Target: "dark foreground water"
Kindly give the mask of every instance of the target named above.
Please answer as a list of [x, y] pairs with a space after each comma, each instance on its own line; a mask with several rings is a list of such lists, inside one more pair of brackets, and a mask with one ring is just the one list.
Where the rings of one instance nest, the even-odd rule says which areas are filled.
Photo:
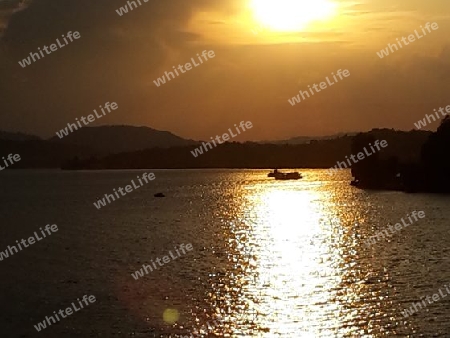
[[[144, 171], [78, 172], [43, 171], [4, 171], [0, 173], [0, 252], [48, 224], [57, 224], [59, 231], [0, 262], [1, 337], [201, 337], [378, 337], [406, 336], [413, 337], [450, 336], [450, 297], [442, 297], [407, 318], [401, 314], [404, 309], [450, 284], [450, 197], [434, 195], [411, 195], [398, 192], [365, 192], [349, 186], [349, 171], [331, 177], [323, 170], [303, 170], [305, 179], [298, 181], [275, 181], [266, 177], [267, 171], [209, 170], [155, 170], [156, 180], [98, 210], [92, 204], [101, 196], [127, 184]], [[425, 212], [425, 218], [368, 247], [364, 240], [415, 210]], [[84, 295], [94, 295], [97, 301], [39, 332], [33, 327], [57, 310], [66, 308]], [[136, 281], [131, 274], [146, 264], [168, 255], [170, 250], [175, 257]], [[173, 248], [192, 243], [193, 250], [177, 256]], [[156, 192], [164, 192], [165, 198], [152, 197]]]

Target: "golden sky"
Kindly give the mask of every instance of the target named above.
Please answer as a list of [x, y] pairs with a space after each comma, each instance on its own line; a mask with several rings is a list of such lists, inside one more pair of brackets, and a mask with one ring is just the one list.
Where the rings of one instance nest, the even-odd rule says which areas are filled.
[[[97, 106], [108, 101], [119, 103], [119, 109], [98, 124], [121, 124], [144, 125], [157, 129], [170, 131], [185, 138], [204, 139], [223, 132], [242, 120], [251, 121], [255, 127], [242, 135], [240, 140], [282, 139], [303, 135], [314, 136], [384, 127], [409, 130], [414, 127], [414, 123], [435, 108], [450, 104], [449, 89], [450, 62], [449, 23], [450, 2], [446, 0], [274, 0], [191, 0], [151, 1], [121, 17], [114, 11], [127, 3], [123, 0], [67, 0], [63, 1], [39, 0], [28, 2], [0, 0], [0, 23], [5, 29], [0, 41], [0, 91], [0, 129], [25, 131], [43, 136], [50, 136], [77, 117], [88, 115]], [[39, 47], [50, 44], [67, 31], [80, 31], [81, 39], [25, 68], [21, 68], [17, 62]], [[351, 76], [293, 107], [287, 101], [309, 85], [320, 82], [338, 69], [349, 69]], [[153, 81], [178, 64], [184, 64], [203, 50], [215, 50], [215, 58], [157, 88]], [[381, 60], [375, 53], [403, 36], [409, 35], [428, 22], [437, 22], [440, 28]]]

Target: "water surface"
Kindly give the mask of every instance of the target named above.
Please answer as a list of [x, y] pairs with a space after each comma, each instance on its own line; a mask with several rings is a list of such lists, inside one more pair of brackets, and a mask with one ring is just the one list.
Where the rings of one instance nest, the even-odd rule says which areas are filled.
[[[115, 188], [123, 187], [145, 171], [64, 172], [60, 171], [5, 171], [0, 174], [0, 213], [2, 222], [1, 251], [47, 224], [58, 224], [59, 232], [0, 262], [2, 306], [1, 328], [6, 337], [140, 337], [193, 335], [235, 337], [335, 337], [450, 336], [450, 305], [447, 298], [434, 303], [407, 319], [400, 312], [450, 282], [449, 255], [449, 196], [404, 194], [400, 192], [366, 192], [349, 186], [350, 174], [347, 170], [330, 177], [325, 170], [301, 170], [305, 178], [298, 181], [276, 181], [266, 177], [268, 171], [250, 170], [154, 170], [157, 179], [99, 210], [92, 203]], [[32, 326], [85, 294], [97, 296], [95, 303], [39, 333]], [[369, 247], [364, 240], [413, 211], [424, 210], [426, 218]], [[191, 243], [194, 249], [136, 281], [130, 274], [183, 243]], [[168, 310], [179, 314], [179, 320], [171, 326], [162, 316]], [[156, 192], [164, 192], [166, 198], [153, 198]]]

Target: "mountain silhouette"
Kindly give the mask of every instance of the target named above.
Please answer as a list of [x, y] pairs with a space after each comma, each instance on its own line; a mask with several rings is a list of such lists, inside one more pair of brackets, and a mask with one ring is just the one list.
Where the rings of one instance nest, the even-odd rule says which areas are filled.
[[155, 147], [166, 148], [181, 146], [196, 145], [196, 141], [184, 139], [167, 131], [161, 131], [146, 127], [123, 126], [112, 126], [84, 127], [69, 134], [60, 139], [58, 136], [51, 137], [50, 141], [84, 147], [88, 147], [92, 149], [97, 153], [104, 154], [111, 154], [123, 152], [136, 151]]

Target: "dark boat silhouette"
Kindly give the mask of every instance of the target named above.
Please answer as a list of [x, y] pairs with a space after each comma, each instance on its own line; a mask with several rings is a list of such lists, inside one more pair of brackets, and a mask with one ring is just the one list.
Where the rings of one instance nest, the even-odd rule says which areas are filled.
[[275, 169], [274, 171], [268, 174], [268, 177], [273, 177], [277, 180], [294, 180], [301, 179], [302, 177], [302, 175], [300, 173], [296, 172], [283, 173]]

